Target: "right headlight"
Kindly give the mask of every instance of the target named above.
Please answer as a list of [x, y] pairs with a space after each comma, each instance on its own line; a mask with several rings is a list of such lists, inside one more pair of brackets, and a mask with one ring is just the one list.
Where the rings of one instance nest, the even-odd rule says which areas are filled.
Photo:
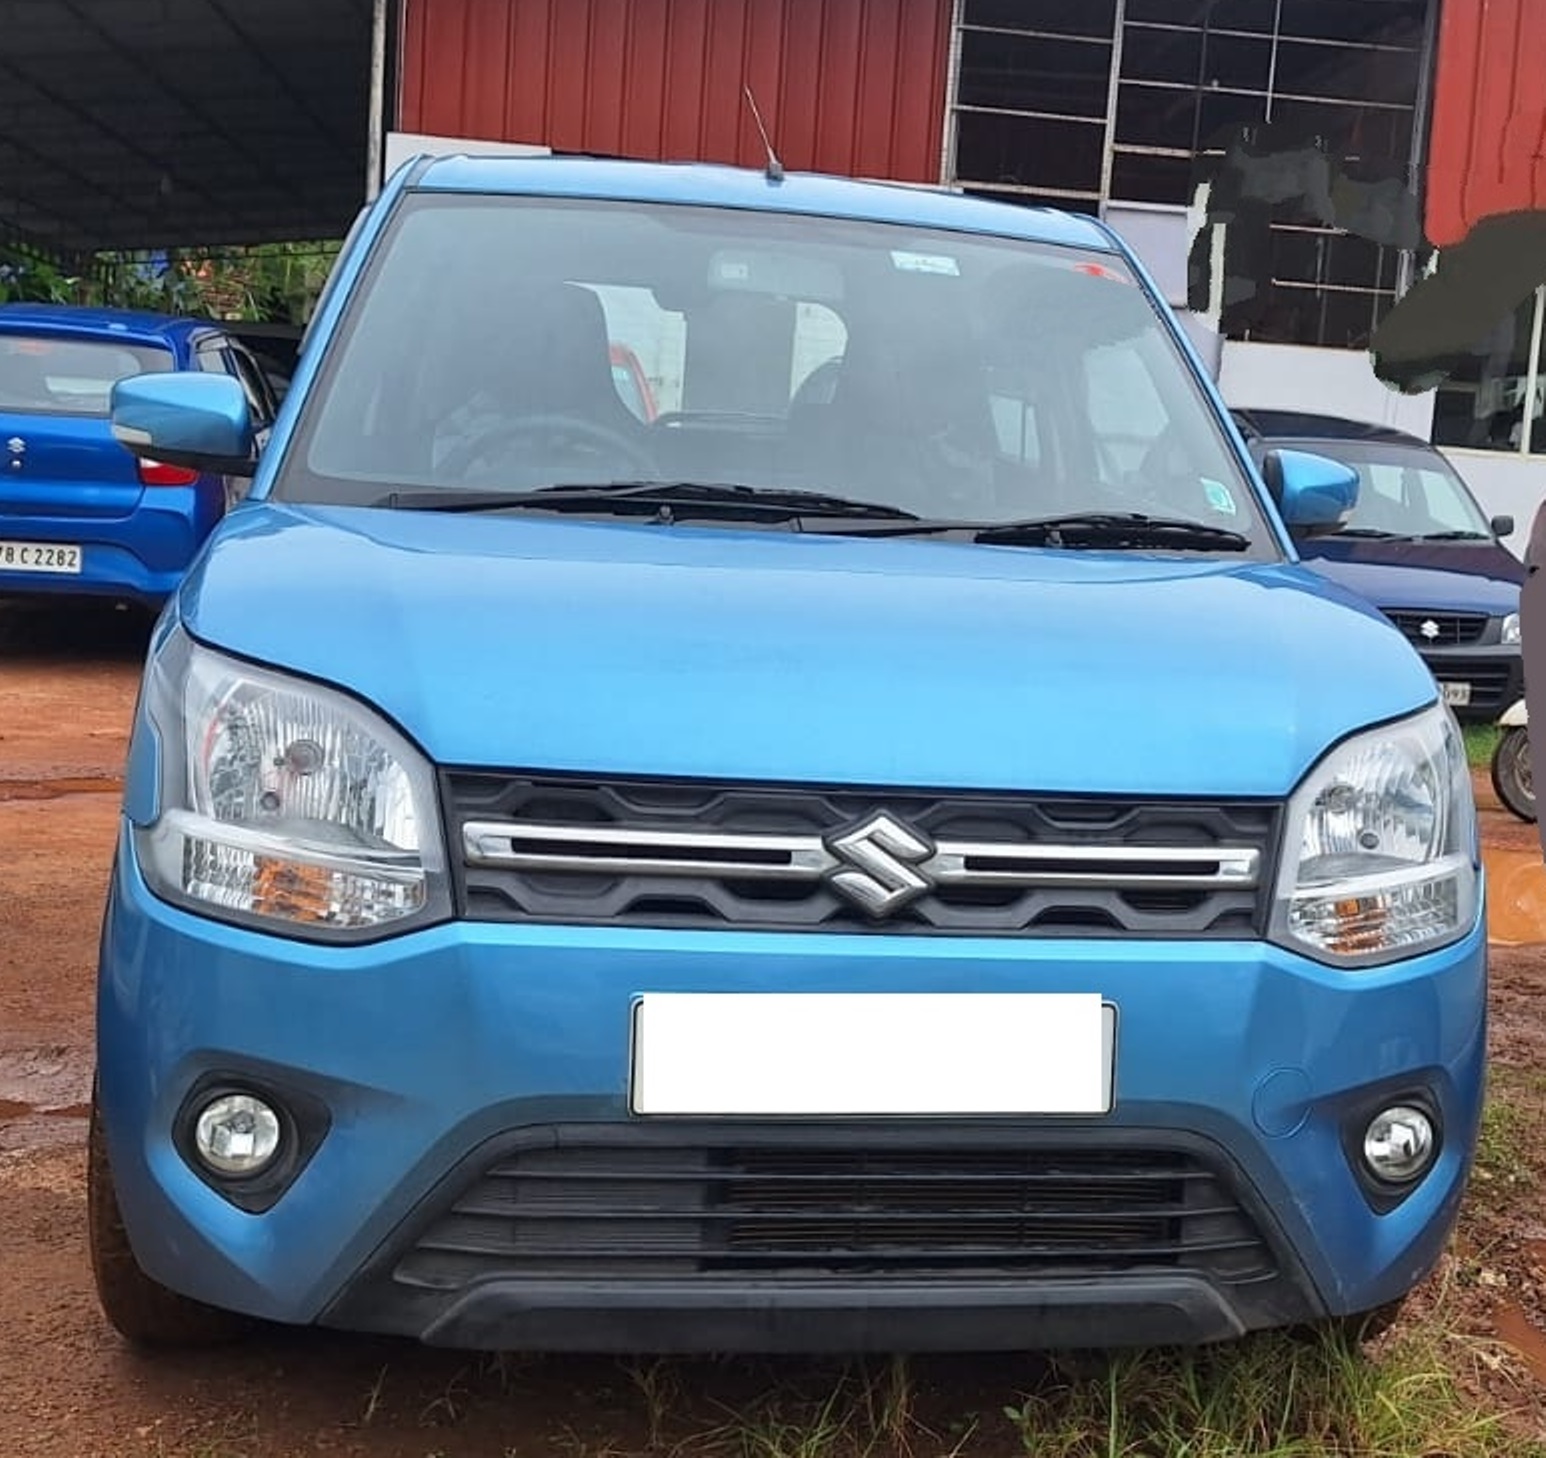
[[308, 940], [367, 940], [447, 918], [451, 901], [433, 770], [417, 747], [366, 705], [332, 688], [237, 660], [198, 645], [179, 630], [156, 652], [145, 683], [145, 713], [159, 743], [159, 805], [155, 822], [136, 829], [137, 856], [149, 886], [165, 899], [206, 916]]
[[1476, 917], [1480, 881], [1477, 818], [1462, 737], [1451, 710], [1438, 704], [1416, 716], [1356, 735], [1336, 747], [1313, 769], [1290, 800], [1272, 918], [1272, 940], [1324, 962], [1351, 968], [1375, 966], [1436, 949], [1467, 935]]

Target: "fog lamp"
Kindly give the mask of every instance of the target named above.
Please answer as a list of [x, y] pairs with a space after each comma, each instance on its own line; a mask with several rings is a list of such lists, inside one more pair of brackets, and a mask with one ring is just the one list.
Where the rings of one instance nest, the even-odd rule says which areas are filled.
[[274, 1160], [281, 1143], [281, 1123], [278, 1113], [260, 1098], [250, 1094], [228, 1093], [214, 1098], [201, 1109], [195, 1125], [194, 1144], [200, 1159], [212, 1170], [222, 1175], [239, 1177], [258, 1174]]
[[1406, 1183], [1420, 1176], [1431, 1162], [1436, 1146], [1435, 1133], [1431, 1118], [1420, 1109], [1404, 1104], [1381, 1111], [1372, 1119], [1365, 1132], [1363, 1148], [1364, 1160], [1372, 1174], [1386, 1183]]

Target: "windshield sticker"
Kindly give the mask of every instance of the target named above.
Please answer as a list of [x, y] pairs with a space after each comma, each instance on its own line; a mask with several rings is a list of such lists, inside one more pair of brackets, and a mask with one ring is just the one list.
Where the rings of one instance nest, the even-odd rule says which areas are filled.
[[1089, 276], [1131, 285], [1134, 281], [1125, 274], [1098, 263], [1083, 262], [1073, 265], [1075, 270]]
[[924, 254], [892, 250], [893, 265], [899, 270], [951, 276], [959, 276], [959, 268], [955, 259], [948, 256]]
[[1216, 511], [1230, 515], [1235, 515], [1237, 511], [1236, 504], [1232, 495], [1224, 483], [1208, 478], [1202, 478], [1202, 482], [1208, 502]]

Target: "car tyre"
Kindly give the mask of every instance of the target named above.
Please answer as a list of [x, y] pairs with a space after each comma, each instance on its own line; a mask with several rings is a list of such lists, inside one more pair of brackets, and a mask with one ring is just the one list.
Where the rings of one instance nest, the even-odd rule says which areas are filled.
[[121, 1216], [99, 1111], [96, 1081], [92, 1088], [88, 1136], [87, 1183], [87, 1223], [91, 1262], [99, 1303], [110, 1324], [133, 1346], [144, 1348], [184, 1347], [234, 1341], [252, 1328], [250, 1319], [200, 1303], [164, 1287], [146, 1274], [135, 1259]]
[[1507, 810], [1523, 821], [1534, 823], [1537, 819], [1527, 727], [1510, 727], [1499, 739], [1490, 763], [1490, 775], [1494, 792]]

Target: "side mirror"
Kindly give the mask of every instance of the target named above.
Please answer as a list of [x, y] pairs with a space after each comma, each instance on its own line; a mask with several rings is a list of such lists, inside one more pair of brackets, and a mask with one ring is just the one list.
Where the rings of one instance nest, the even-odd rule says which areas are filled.
[[1505, 514], [1492, 517], [1489, 524], [1494, 535], [1500, 538], [1509, 536], [1514, 532], [1516, 524], [1514, 517]]
[[1316, 536], [1334, 532], [1343, 525], [1347, 516], [1357, 505], [1360, 481], [1357, 471], [1341, 462], [1316, 454], [1285, 449], [1267, 452], [1262, 462], [1262, 472], [1269, 490], [1291, 532], [1297, 535]]
[[239, 382], [230, 376], [209, 373], [169, 372], [137, 375], [120, 380], [113, 387], [110, 400], [110, 424], [115, 438], [136, 456], [213, 473], [250, 478], [256, 467], [255, 433], [247, 398]]

